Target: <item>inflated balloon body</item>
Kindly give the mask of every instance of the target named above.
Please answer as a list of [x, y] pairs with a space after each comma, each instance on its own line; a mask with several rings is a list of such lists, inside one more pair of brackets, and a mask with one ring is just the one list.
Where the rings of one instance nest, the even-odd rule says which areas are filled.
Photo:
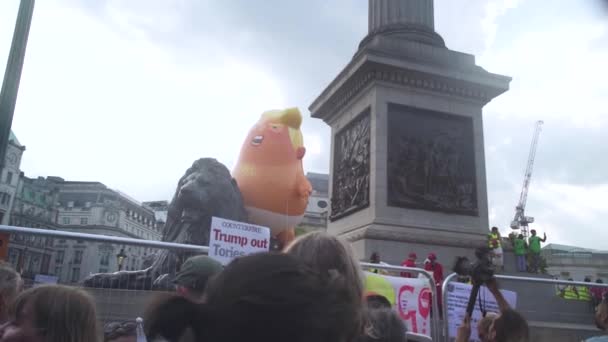
[[233, 173], [243, 197], [244, 203], [251, 223], [269, 227], [273, 236], [284, 246], [294, 238], [295, 226], [301, 222], [305, 211], [312, 188], [303, 171], [302, 160], [306, 151], [303, 145], [303, 139], [300, 129], [302, 117], [297, 107], [283, 110], [274, 110], [263, 113], [260, 119], [250, 131], [242, 147], [238, 161]]

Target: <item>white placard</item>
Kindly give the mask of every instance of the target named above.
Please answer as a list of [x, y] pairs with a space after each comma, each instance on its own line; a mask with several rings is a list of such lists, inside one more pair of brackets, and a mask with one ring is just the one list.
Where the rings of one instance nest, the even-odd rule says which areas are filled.
[[[449, 337], [456, 337], [457, 328], [460, 326], [464, 319], [469, 298], [472, 289], [472, 285], [462, 283], [452, 282], [447, 285], [447, 293], [443, 294], [447, 297], [447, 309], [449, 332]], [[471, 334], [470, 341], [480, 341], [477, 331], [477, 325], [482, 316], [479, 305], [481, 299], [481, 305], [485, 311], [490, 312], [499, 313], [500, 311], [494, 297], [486, 286], [481, 286], [475, 305], [471, 320]], [[516, 308], [517, 296], [517, 292], [506, 290], [500, 290], [508, 304], [514, 309]]]
[[214, 217], [213, 216], [210, 231], [209, 256], [219, 262], [223, 265], [227, 265], [232, 260], [237, 257], [259, 252], [264, 252], [269, 251], [270, 241], [270, 229], [266, 227], [251, 224]]
[[40, 274], [36, 274], [34, 278], [34, 283], [35, 285], [42, 284], [57, 284], [58, 280], [58, 277], [56, 276], [44, 275]]

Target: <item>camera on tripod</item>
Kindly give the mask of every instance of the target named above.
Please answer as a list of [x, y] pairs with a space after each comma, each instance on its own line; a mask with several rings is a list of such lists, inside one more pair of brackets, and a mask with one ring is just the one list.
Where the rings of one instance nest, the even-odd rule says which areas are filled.
[[457, 257], [453, 269], [454, 272], [461, 276], [466, 276], [470, 277], [474, 285], [481, 285], [493, 278], [495, 271], [495, 267], [492, 262], [490, 255], [490, 249], [486, 247], [476, 249], [475, 254], [477, 259], [475, 263], [471, 263], [467, 257]]
[[469, 299], [466, 311], [469, 317], [471, 316], [474, 308], [475, 301], [479, 292], [479, 289], [481, 285], [486, 283], [493, 278], [495, 271], [495, 267], [492, 262], [490, 255], [490, 249], [486, 247], [482, 248], [475, 249], [475, 255], [477, 259], [474, 263], [471, 263], [467, 257], [457, 257], [454, 264], [453, 271], [460, 276], [467, 276], [471, 278], [473, 286]]

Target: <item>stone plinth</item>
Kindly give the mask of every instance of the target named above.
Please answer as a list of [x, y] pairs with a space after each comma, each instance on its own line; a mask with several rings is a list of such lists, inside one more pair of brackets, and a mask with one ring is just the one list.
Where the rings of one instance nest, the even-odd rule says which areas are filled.
[[352, 242], [360, 258], [367, 258], [373, 250], [381, 253], [383, 260], [394, 263], [402, 261], [410, 250], [423, 253], [434, 251], [445, 259], [455, 254], [470, 254], [473, 247], [482, 245], [488, 230], [488, 213], [483, 134], [482, 109], [489, 101], [507, 90], [511, 78], [490, 73], [475, 64], [474, 56], [447, 49], [433, 27], [433, 1], [397, 0], [370, 0], [370, 30], [351, 61], [310, 106], [312, 116], [324, 120], [332, 129], [330, 192], [331, 202], [329, 232], [347, 237]]

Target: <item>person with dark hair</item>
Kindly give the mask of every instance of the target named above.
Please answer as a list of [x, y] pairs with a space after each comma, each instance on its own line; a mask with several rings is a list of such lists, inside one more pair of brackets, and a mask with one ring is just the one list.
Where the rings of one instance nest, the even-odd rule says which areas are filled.
[[608, 296], [604, 295], [600, 303], [596, 308], [595, 319], [596, 326], [604, 333], [603, 335], [590, 338], [584, 341], [587, 342], [608, 342]]
[[514, 252], [516, 260], [516, 268], [518, 272], [526, 272], [527, 268], [526, 255], [527, 244], [522, 234], [519, 234], [513, 241]]
[[492, 227], [490, 232], [487, 237], [488, 241], [488, 247], [491, 251], [490, 253], [493, 263], [497, 270], [503, 270], [503, 257], [502, 238], [498, 229], [498, 227]]
[[[369, 262], [373, 264], [386, 265], [388, 265], [386, 263], [381, 261], [381, 258], [379, 253], [377, 252], [372, 252], [371, 257], [370, 255], [370, 260]], [[384, 274], [384, 275], [388, 274], [388, 272], [382, 269], [378, 269], [374, 268], [369, 270], [373, 273], [380, 274]]]
[[[492, 321], [487, 332], [486, 340], [490, 342], [529, 342], [529, 328], [526, 320], [521, 314], [511, 308], [500, 291], [495, 278], [493, 278], [485, 284], [488, 289], [494, 296], [498, 305], [500, 312]], [[465, 342], [469, 340], [470, 334], [470, 317], [466, 316], [463, 323], [459, 328], [457, 334], [456, 342]]]
[[195, 341], [213, 341], [234, 342], [249, 341], [282, 342], [286, 341], [295, 342], [350, 342], [361, 332], [352, 325], [358, 319], [361, 303], [354, 300], [344, 277], [337, 272], [322, 274], [312, 269], [299, 259], [287, 254], [262, 253], [241, 257], [234, 260], [219, 274], [208, 283], [205, 293], [205, 302], [200, 304], [194, 303], [182, 297], [172, 296], [157, 305], [152, 312], [146, 312], [145, 324], [146, 336], [151, 340], [161, 337], [171, 342], [178, 341], [187, 329], [192, 329]]
[[395, 311], [389, 308], [380, 307], [382, 308], [369, 308], [366, 312], [367, 325], [364, 331], [355, 341], [358, 342], [406, 342], [406, 328], [404, 323]]
[[530, 273], [539, 273], [540, 269], [540, 265], [541, 255], [540, 257], [541, 249], [541, 242], [545, 242], [547, 238], [545, 233], [542, 239], [536, 235], [536, 230], [532, 229], [530, 232], [531, 236], [528, 239], [529, 250], [531, 262], [530, 260]]
[[[443, 274], [443, 268], [442, 264], [437, 261], [437, 257], [435, 253], [429, 253], [428, 258], [427, 257], [428, 262], [425, 262], [424, 269], [427, 271], [432, 273], [435, 284], [436, 284], [437, 302], [439, 309], [439, 315], [441, 315], [442, 307], [442, 292], [441, 294], [443, 279], [444, 281]], [[434, 298], [431, 300], [435, 300]]]
[[369, 309], [373, 309], [386, 308], [391, 309], [392, 305], [390, 301], [384, 296], [373, 292], [370, 292], [365, 295], [365, 303], [367, 308]]
[[0, 342], [99, 342], [98, 327], [95, 306], [91, 297], [85, 291], [75, 288], [58, 285], [43, 285], [23, 291], [15, 300], [11, 306], [9, 313], [11, 320], [0, 328]]
[[104, 342], [136, 342], [137, 336], [136, 327], [137, 329], [137, 323], [134, 321], [125, 321], [121, 322], [118, 321], [105, 324], [103, 329], [104, 337]]
[[220, 263], [206, 255], [196, 255], [186, 260], [181, 267], [174, 280], [177, 292], [184, 297], [195, 302], [202, 302], [204, 291], [210, 278], [222, 271], [222, 266]]
[[[408, 259], [404, 260], [401, 266], [415, 268], [416, 266], [416, 261], [417, 257], [416, 253], [412, 252], [408, 254]], [[415, 277], [409, 272], [401, 272], [400, 274], [401, 276], [406, 278], [410, 278]]]
[[[592, 301], [592, 295], [590, 291], [590, 287], [588, 286], [577, 286], [578, 300], [583, 301], [585, 301], [591, 303]], [[585, 277], [583, 282], [590, 283], [591, 283], [591, 278], [589, 277]]]

